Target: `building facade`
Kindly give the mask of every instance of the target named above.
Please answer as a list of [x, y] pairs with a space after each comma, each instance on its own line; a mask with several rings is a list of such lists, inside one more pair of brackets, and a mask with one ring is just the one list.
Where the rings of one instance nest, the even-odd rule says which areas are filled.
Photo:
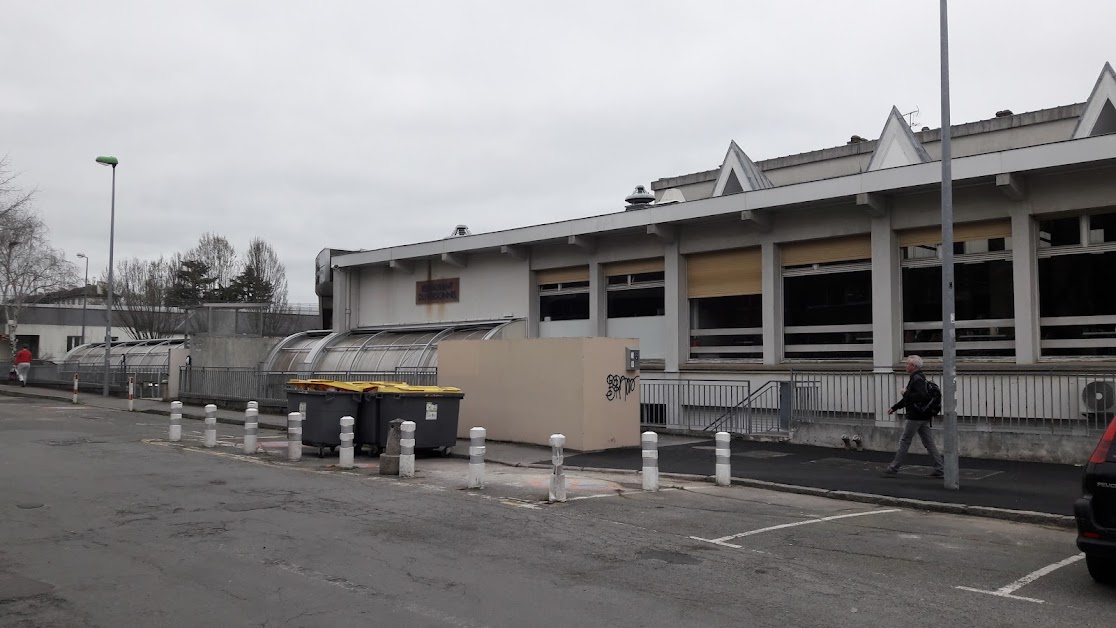
[[[644, 370], [674, 373], [841, 366], [892, 372], [906, 354], [941, 356], [940, 130], [914, 131], [894, 108], [875, 142], [856, 137], [844, 146], [754, 163], [733, 141], [718, 169], [655, 180], [653, 202], [635, 202], [621, 212], [564, 222], [333, 256], [333, 330], [340, 332], [410, 325], [449, 326], [475, 321], [523, 320], [528, 337], [604, 336], [640, 339]], [[994, 118], [953, 127], [957, 348], [962, 367], [987, 364], [1006, 369], [1116, 362], [1116, 299], [1106, 280], [1116, 261], [1116, 75], [1107, 63], [1087, 102], [1022, 114], [1001, 111]]]

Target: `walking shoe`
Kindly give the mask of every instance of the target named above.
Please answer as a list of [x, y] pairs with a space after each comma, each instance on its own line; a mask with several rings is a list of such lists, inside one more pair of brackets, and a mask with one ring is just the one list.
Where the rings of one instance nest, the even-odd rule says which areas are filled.
[[887, 478], [893, 478], [897, 477], [897, 471], [889, 468], [882, 473], [882, 477]]
[[944, 476], [944, 472], [940, 471], [934, 471], [927, 475], [927, 477], [932, 478], [943, 478]]

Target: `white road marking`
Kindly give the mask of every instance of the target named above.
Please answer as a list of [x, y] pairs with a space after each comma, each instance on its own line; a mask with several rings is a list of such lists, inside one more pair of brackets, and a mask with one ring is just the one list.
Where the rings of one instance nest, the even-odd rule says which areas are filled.
[[957, 589], [1012, 599], [1037, 603], [1045, 603], [1039, 599], [1013, 595], [1015, 591], [1056, 570], [1074, 563], [1084, 558], [1085, 554], [1081, 553], [1058, 562], [1044, 567], [994, 591], [985, 590], [962, 586], [956, 586]]
[[754, 535], [766, 532], [824, 522], [864, 516], [899, 512], [899, 509], [886, 509], [831, 516], [768, 527], [713, 539], [690, 536], [691, 539], [712, 543], [718, 545], [737, 548], [743, 547], [727, 542], [735, 539]]

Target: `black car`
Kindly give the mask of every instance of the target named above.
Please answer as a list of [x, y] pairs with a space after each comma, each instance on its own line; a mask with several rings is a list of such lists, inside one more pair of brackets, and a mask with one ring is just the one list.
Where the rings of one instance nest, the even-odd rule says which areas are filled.
[[1116, 584], [1116, 417], [1114, 417], [1086, 466], [1083, 481], [1083, 497], [1075, 501], [1075, 516], [1078, 529], [1077, 546], [1085, 554], [1088, 571], [1095, 581], [1107, 584]]

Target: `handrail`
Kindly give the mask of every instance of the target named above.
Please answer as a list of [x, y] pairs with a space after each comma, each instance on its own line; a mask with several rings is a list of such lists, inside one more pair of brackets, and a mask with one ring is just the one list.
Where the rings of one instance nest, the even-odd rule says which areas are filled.
[[733, 411], [746, 403], [750, 412], [750, 403], [755, 397], [763, 392], [774, 384], [778, 384], [779, 380], [770, 380], [757, 389], [724, 413], [703, 429], [703, 431], [710, 431], [720, 427], [732, 417]]

